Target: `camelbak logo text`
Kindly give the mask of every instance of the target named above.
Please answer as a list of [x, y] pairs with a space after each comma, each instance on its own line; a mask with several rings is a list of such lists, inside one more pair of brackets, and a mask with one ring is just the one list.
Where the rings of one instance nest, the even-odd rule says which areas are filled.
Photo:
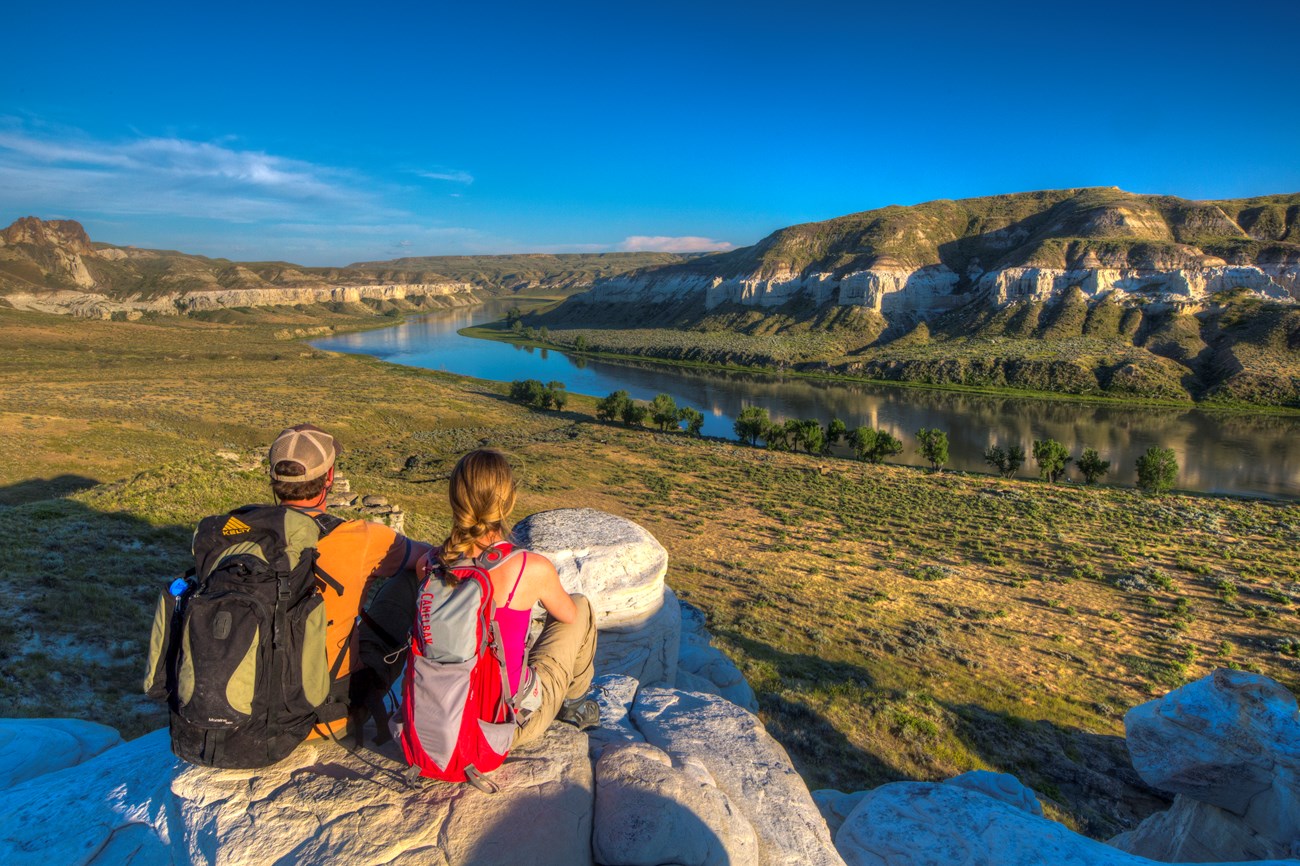
[[226, 536], [245, 533], [251, 530], [251, 527], [232, 515], [222, 529], [222, 534]]
[[423, 641], [426, 646], [432, 641], [432, 631], [430, 625], [430, 616], [433, 606], [433, 597], [428, 594], [423, 594], [420, 599], [419, 608], [419, 616], [421, 627], [421, 634]]

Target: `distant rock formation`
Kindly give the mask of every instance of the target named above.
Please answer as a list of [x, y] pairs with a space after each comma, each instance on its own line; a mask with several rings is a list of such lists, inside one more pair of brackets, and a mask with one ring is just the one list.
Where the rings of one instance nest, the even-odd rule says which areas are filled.
[[47, 221], [25, 216], [0, 232], [0, 302], [20, 309], [105, 319], [117, 317], [132, 319], [148, 314], [173, 315], [232, 307], [406, 301], [450, 305], [479, 303], [473, 285], [424, 273], [386, 274], [387, 279], [363, 270], [307, 268], [281, 263], [240, 264], [181, 253], [92, 244], [82, 225], [72, 220]]
[[974, 301], [997, 305], [1019, 300], [1048, 301], [1077, 286], [1088, 298], [1198, 303], [1219, 292], [1241, 288], [1272, 300], [1300, 299], [1300, 194], [1217, 202], [1195, 202], [1164, 196], [1135, 195], [1112, 188], [1062, 190], [892, 207], [782, 229], [753, 246], [684, 263], [646, 269], [598, 281], [589, 292], [570, 299], [557, 317], [579, 316], [585, 307], [694, 303], [707, 311], [728, 303], [771, 308], [801, 299], [816, 307], [831, 305], [859, 307], [890, 317], [930, 318]]
[[[0, 861], [9, 866], [133, 864], [137, 866], [301, 864], [534, 864], [552, 866], [676, 864], [746, 866], [908, 866], [1081, 864], [1085, 866], [1152, 866], [1156, 861], [1081, 836], [1044, 817], [1036, 795], [1011, 776], [977, 770], [940, 783], [894, 783], [863, 792], [808, 791], [783, 750], [750, 710], [754, 697], [729, 660], [710, 645], [700, 612], [677, 602], [663, 582], [666, 559], [658, 542], [635, 523], [587, 508], [537, 514], [520, 523], [522, 535], [554, 557], [567, 589], [586, 592], [601, 622], [622, 637], [598, 642], [596, 690], [602, 725], [586, 735], [559, 723], [492, 774], [502, 791], [492, 796], [467, 786], [406, 783], [397, 745], [352, 753], [332, 743], [308, 742], [279, 764], [251, 772], [189, 766], [172, 756], [165, 729], [120, 746], [105, 726], [66, 720], [0, 721], [0, 796]], [[1294, 852], [1300, 824], [1296, 808], [1296, 703], [1284, 689], [1260, 676], [1222, 671], [1130, 712], [1126, 720], [1138, 769], [1154, 784], [1211, 802], [1242, 830], [1231, 837], [1247, 848], [1217, 847], [1213, 856], [1238, 862], [1267, 843]], [[1158, 843], [1158, 815], [1127, 837]], [[1221, 821], [1193, 811], [1194, 820]]]
[[241, 263], [178, 252], [93, 244], [80, 224], [72, 220], [50, 221], [25, 216], [0, 232], [0, 306], [90, 318], [138, 318], [147, 315], [175, 315], [237, 307], [339, 303], [438, 308], [476, 304], [489, 297], [536, 290], [563, 295], [588, 288], [593, 280], [641, 267], [687, 260], [692, 256], [662, 253], [630, 253], [421, 257], [351, 264], [345, 267], [305, 267], [282, 262]]

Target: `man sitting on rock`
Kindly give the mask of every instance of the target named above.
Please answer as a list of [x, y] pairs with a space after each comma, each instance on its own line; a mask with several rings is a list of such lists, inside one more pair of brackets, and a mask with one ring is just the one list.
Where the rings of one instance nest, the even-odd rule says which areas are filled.
[[[327, 659], [334, 683], [331, 692], [334, 701], [321, 710], [321, 722], [307, 739], [344, 736], [348, 729], [348, 708], [358, 703], [352, 696], [358, 694], [358, 687], [349, 688], [352, 672], [361, 667], [354, 623], [373, 586], [413, 567], [431, 547], [398, 534], [384, 524], [358, 519], [342, 521], [317, 542], [317, 572], [326, 585], [323, 590], [327, 624]], [[334, 437], [312, 424], [301, 424], [282, 431], [271, 446], [269, 456], [272, 491], [279, 504], [317, 515], [323, 514], [335, 475], [335, 460], [342, 451]]]

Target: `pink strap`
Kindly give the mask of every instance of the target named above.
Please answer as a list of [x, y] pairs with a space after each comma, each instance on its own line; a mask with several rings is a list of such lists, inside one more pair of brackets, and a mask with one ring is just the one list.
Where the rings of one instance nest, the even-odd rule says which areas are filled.
[[527, 556], [527, 551], [522, 551], [521, 566], [513, 586], [508, 596], [506, 605], [509, 606], [524, 572], [526, 566]]

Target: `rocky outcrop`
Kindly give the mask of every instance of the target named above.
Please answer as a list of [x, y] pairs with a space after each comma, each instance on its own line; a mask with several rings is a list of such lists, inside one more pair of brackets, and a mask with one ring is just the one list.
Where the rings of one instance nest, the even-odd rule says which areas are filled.
[[712, 638], [708, 631], [704, 613], [693, 605], [681, 602], [681, 636], [678, 656], [676, 686], [684, 690], [715, 694], [752, 713], [758, 713], [758, 703], [752, 688], [732, 660], [712, 645]]
[[105, 725], [74, 719], [0, 719], [0, 790], [37, 776], [79, 764], [111, 748], [122, 744], [122, 739], [116, 730]]
[[590, 308], [607, 305], [679, 307], [690, 301], [709, 311], [725, 304], [773, 308], [799, 300], [802, 309], [832, 305], [867, 308], [888, 317], [931, 318], [968, 302], [1001, 305], [1020, 300], [1048, 301], [1077, 286], [1087, 297], [1199, 303], [1223, 291], [1242, 289], [1272, 300], [1300, 299], [1300, 196], [1231, 202], [1197, 202], [1097, 188], [1052, 191], [885, 208], [779, 230], [752, 246], [693, 262], [646, 269], [601, 280], [559, 309], [554, 321], [593, 319]]
[[676, 766], [666, 753], [646, 743], [628, 743], [605, 749], [596, 766], [596, 789], [593, 843], [594, 860], [604, 866], [632, 866], [663, 862], [695, 866], [718, 863], [745, 866], [758, 863], [757, 839], [753, 828], [702, 765], [692, 762]]
[[1019, 300], [1048, 301], [1077, 286], [1086, 297], [1096, 299], [1108, 294], [1121, 301], [1130, 297], [1181, 302], [1201, 302], [1220, 292], [1243, 288], [1271, 300], [1300, 299], [1300, 264], [1263, 264], [1252, 266], [1229, 266], [1220, 259], [1211, 264], [1195, 268], [1151, 269], [1128, 269], [1094, 268], [1087, 269], [1007, 268], [980, 276], [977, 284], [979, 292], [993, 303], [1003, 304]]
[[[999, 798], [955, 784], [898, 782], [881, 786], [866, 794], [835, 835], [835, 843], [848, 866], [1022, 866], [1042, 866], [1046, 864], [1072, 864], [1076, 866], [1154, 866], [1155, 861], [1127, 853], [1075, 833], [1059, 823], [1034, 814]], [[1256, 866], [1294, 866], [1294, 861], [1256, 861]]]
[[564, 509], [533, 514], [515, 526], [514, 537], [519, 544], [551, 559], [567, 592], [584, 594], [590, 599], [600, 635], [600, 651], [596, 674], [624, 674], [644, 683], [672, 685], [675, 681], [681, 629], [681, 611], [676, 597], [664, 582], [668, 562], [667, 553], [654, 537], [632, 521], [592, 509]]
[[1171, 810], [1149, 817], [1138, 828], [1111, 841], [1112, 846], [1161, 861], [1192, 861], [1300, 857], [1300, 718], [1295, 697], [1277, 683], [1257, 674], [1221, 669], [1158, 700], [1132, 709], [1125, 718], [1128, 747], [1138, 773], [1152, 786], [1177, 796]]
[[708, 310], [727, 303], [773, 308], [801, 298], [817, 306], [828, 304], [866, 308], [890, 316], [934, 317], [976, 299], [996, 306], [1023, 300], [1049, 301], [1076, 287], [1093, 300], [1108, 295], [1121, 302], [1130, 298], [1176, 302], [1204, 302], [1217, 293], [1243, 288], [1269, 300], [1287, 301], [1300, 298], [1300, 263], [1283, 261], [1253, 265], [1229, 265], [1219, 258], [1204, 266], [1164, 269], [1007, 267], [986, 272], [976, 269], [966, 272], [970, 286], [958, 292], [959, 275], [942, 264], [911, 268], [889, 264], [837, 275], [831, 272], [784, 272], [764, 277], [693, 277], [676, 274], [661, 279], [651, 271], [597, 282], [591, 291], [569, 300], [574, 307], [610, 304], [659, 304], [697, 297]]
[[25, 217], [17, 220], [8, 227], [0, 231], [0, 248], [21, 248], [34, 252], [35, 264], [39, 267], [57, 274], [66, 282], [84, 290], [95, 286], [95, 282], [82, 257], [92, 257], [96, 254], [84, 229], [79, 223], [69, 220], [44, 221], [34, 217]]

